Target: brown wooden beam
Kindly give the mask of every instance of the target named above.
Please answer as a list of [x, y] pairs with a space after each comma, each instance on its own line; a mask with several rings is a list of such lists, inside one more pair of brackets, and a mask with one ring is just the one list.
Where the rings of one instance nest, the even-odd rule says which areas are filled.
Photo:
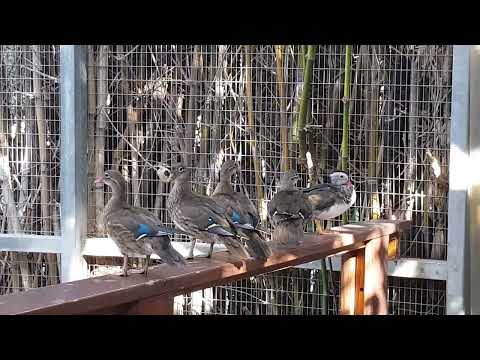
[[389, 236], [388, 251], [388, 259], [390, 260], [394, 260], [400, 257], [400, 233], [397, 232]]
[[365, 259], [365, 253], [364, 249], [360, 249], [345, 254], [342, 256], [340, 301], [340, 315], [360, 315], [364, 313], [364, 281]]
[[136, 302], [127, 312], [127, 314], [132, 315], [173, 315], [174, 305], [174, 298], [170, 297], [156, 296], [158, 297], [151, 298]]
[[364, 311], [365, 315], [388, 315], [387, 286], [387, 282], [388, 278], [387, 273], [387, 256], [388, 252], [389, 236], [383, 236], [379, 238], [373, 239], [366, 244], [365, 251], [365, 276], [364, 293], [365, 307]]
[[[70, 314], [117, 313], [133, 311], [160, 311], [156, 308], [161, 301], [151, 303], [147, 300], [154, 298], [170, 298], [202, 289], [225, 284], [244, 278], [266, 273], [317, 260], [334, 254], [356, 250], [365, 247], [365, 243], [381, 237], [388, 240], [391, 235], [409, 227], [408, 221], [396, 221], [382, 220], [366, 223], [350, 224], [334, 228], [339, 233], [322, 235], [311, 233], [305, 235], [302, 246], [285, 252], [276, 252], [265, 262], [250, 259], [240, 260], [233, 258], [226, 252], [215, 253], [211, 259], [197, 258], [188, 262], [187, 266], [179, 268], [162, 265], [150, 268], [147, 277], [135, 273], [125, 278], [115, 275], [109, 275], [35, 289], [18, 294], [0, 296], [0, 314]], [[139, 306], [135, 303], [147, 301]]]

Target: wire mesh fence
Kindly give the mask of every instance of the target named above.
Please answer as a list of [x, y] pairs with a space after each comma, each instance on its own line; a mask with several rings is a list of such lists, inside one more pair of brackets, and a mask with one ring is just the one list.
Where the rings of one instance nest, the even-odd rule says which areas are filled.
[[58, 284], [60, 281], [60, 276], [59, 272], [60, 266], [60, 259], [54, 254], [31, 253], [23, 252], [8, 252], [2, 251], [0, 254], [0, 295], [19, 292], [34, 288]]
[[[321, 270], [294, 268], [290, 268], [234, 282], [221, 286], [205, 289], [175, 297], [174, 302], [174, 314], [181, 315], [317, 315], [326, 314], [322, 309], [327, 308], [326, 315], [339, 315], [340, 273], [336, 271], [327, 272], [327, 287], [322, 281]], [[441, 280], [406, 278], [389, 276], [387, 285], [388, 307], [388, 315], [446, 315], [446, 282]], [[109, 274], [118, 274], [121, 270], [121, 258], [92, 258], [88, 259], [92, 276], [99, 276]], [[138, 268], [142, 266], [138, 261], [133, 261], [132, 266]]]
[[[351, 222], [380, 218], [405, 218], [413, 220], [412, 230], [401, 238], [402, 257], [446, 260], [449, 137], [451, 96], [452, 45], [354, 45], [352, 51], [351, 94], [349, 99], [344, 99], [345, 63], [345, 45], [316, 45], [311, 81], [311, 94], [305, 124], [301, 123], [298, 116], [302, 103], [302, 90], [310, 58], [305, 46], [157, 45], [94, 45], [88, 51], [89, 180], [88, 205], [88, 237], [105, 237], [101, 214], [110, 195], [109, 190], [93, 188], [93, 179], [109, 168], [120, 169], [126, 178], [129, 203], [152, 210], [166, 224], [172, 224], [165, 206], [169, 189], [146, 164], [172, 161], [177, 155], [171, 145], [176, 129], [181, 128], [184, 135], [184, 151], [194, 171], [192, 177], [194, 190], [209, 195], [215, 187], [222, 160], [235, 157], [241, 164], [241, 177], [237, 179], [257, 207], [266, 226], [266, 205], [275, 192], [278, 176], [289, 167], [297, 168], [302, 177], [299, 185], [307, 186], [330, 171], [339, 167], [345, 105], [349, 104], [350, 115], [348, 168], [357, 191], [357, 201], [348, 214]], [[58, 46], [29, 46], [9, 45], [1, 47], [0, 98], [1, 129], [2, 232], [20, 232], [43, 235], [59, 234], [58, 193], [59, 161]], [[317, 282], [318, 270], [290, 269], [209, 290], [215, 303], [195, 311], [201, 313], [224, 311], [234, 313], [266, 313], [275, 311], [263, 301], [274, 301], [278, 313], [301, 312], [292, 298], [299, 296], [305, 313], [321, 313], [321, 288]], [[392, 313], [442, 313], [445, 284], [411, 279], [403, 283], [390, 281]], [[116, 268], [118, 259], [88, 258], [93, 276]], [[409, 287], [430, 294], [432, 303], [420, 297], [397, 304]], [[29, 254], [20, 260], [40, 277], [38, 255]], [[335, 311], [335, 294], [329, 289], [328, 312]], [[184, 313], [193, 312], [187, 295], [181, 305]], [[2, 253], [7, 268], [16, 261], [8, 254]], [[42, 255], [49, 264], [54, 264], [55, 255]], [[241, 292], [254, 294], [260, 306]], [[55, 277], [54, 267], [49, 265], [48, 276]], [[305, 166], [310, 156], [314, 167]], [[324, 225], [337, 225], [339, 219]], [[315, 284], [309, 289], [307, 278]], [[27, 269], [16, 272], [27, 274]]]
[[[169, 140], [175, 136], [174, 126], [183, 126], [187, 144], [185, 150], [195, 171], [193, 179], [198, 191], [209, 194], [215, 185], [223, 158], [237, 157], [242, 163], [242, 180], [248, 193], [261, 210], [275, 192], [275, 182], [281, 171], [282, 162], [289, 163], [303, 174], [302, 187], [317, 179], [309, 177], [301, 157], [297, 114], [303, 81], [302, 48], [295, 46], [278, 47], [272, 46], [102, 46], [91, 49], [89, 72], [89, 104], [91, 116], [91, 178], [111, 167], [120, 167], [129, 180], [129, 200], [134, 204], [153, 209], [165, 223], [169, 221], [164, 205], [169, 186], [159, 183], [153, 172], [142, 166], [143, 160], [169, 162], [173, 156]], [[358, 192], [358, 199], [351, 211], [351, 219], [360, 221], [381, 217], [413, 219], [414, 231], [402, 240], [402, 256], [446, 260], [446, 230], [452, 51], [452, 46], [398, 46], [354, 46], [350, 108], [350, 150], [349, 167]], [[343, 82], [345, 46], [319, 46], [314, 62], [311, 101], [311, 115], [307, 125], [306, 145], [312, 157], [318, 174], [322, 175], [338, 167], [342, 132]], [[90, 192], [89, 235], [102, 236], [99, 215], [107, 195], [100, 191]]]
[[[305, 186], [338, 166], [343, 127], [343, 92], [345, 65], [345, 46], [319, 45], [314, 59], [310, 108], [303, 138], [298, 116], [305, 69], [306, 54], [303, 46], [153, 45], [120, 46], [92, 46], [89, 53], [90, 179], [111, 167], [120, 168], [129, 180], [128, 193], [130, 203], [152, 209], [166, 224], [171, 222], [164, 206], [170, 186], [158, 181], [154, 172], [143, 166], [147, 162], [170, 162], [176, 155], [170, 143], [177, 127], [182, 127], [186, 145], [183, 149], [194, 171], [192, 178], [195, 190], [208, 195], [213, 191], [221, 164], [225, 158], [236, 158], [241, 162], [242, 174], [240, 181], [257, 207], [264, 223], [266, 204], [273, 195], [279, 174], [288, 167], [295, 167], [303, 175], [300, 186]], [[349, 169], [358, 193], [358, 199], [350, 214], [352, 221], [362, 221], [374, 218], [407, 218], [413, 221], [413, 230], [401, 239], [401, 256], [431, 259], [446, 259], [447, 192], [451, 86], [452, 46], [377, 45], [379, 46], [353, 46], [352, 82], [350, 102]], [[266, 313], [276, 307], [278, 313], [297, 313], [301, 309], [288, 304], [288, 297], [302, 296], [301, 290], [281, 286], [283, 278], [291, 278], [290, 272], [313, 273], [317, 270], [291, 269], [204, 291], [210, 293], [210, 306], [204, 300], [199, 308], [191, 305], [192, 296], [183, 297], [181, 313]], [[89, 236], [104, 236], [99, 215], [109, 195], [96, 189], [89, 194]], [[270, 308], [261, 305], [269, 292], [288, 294], [277, 298]], [[302, 145], [310, 153], [315, 168], [309, 172], [302, 157]], [[312, 301], [311, 309], [304, 303], [304, 312], [319, 313], [318, 301]], [[431, 282], [423, 282], [418, 291], [435, 291]], [[391, 293], [403, 294], [402, 286], [391, 283]], [[393, 312], [402, 313], [398, 305]]]
[[325, 313], [331, 315], [338, 314], [339, 302], [339, 292], [340, 274], [336, 272], [329, 273], [330, 285], [327, 289], [322, 286], [321, 271], [291, 268], [237, 281], [223, 286], [206, 289], [175, 298], [174, 307], [175, 314], [188, 315], [322, 315], [324, 306], [327, 309]]
[[[1, 233], [16, 234], [51, 235], [60, 235], [59, 201], [60, 151], [59, 144], [60, 129], [59, 112], [59, 45], [0, 45], [0, 175], [1, 195], [0, 199], [1, 223]], [[16, 252], [0, 252], [1, 263], [0, 280], [0, 294], [59, 282], [56, 254], [31, 254]]]
[[446, 315], [446, 282], [441, 280], [421, 279], [414, 279], [395, 277], [390, 277], [388, 288], [389, 314], [395, 315]]
[[[327, 315], [338, 315], [339, 303], [340, 272], [329, 272], [329, 286], [325, 290], [322, 286], [320, 270], [298, 269], [286, 269], [253, 278], [239, 281], [219, 287], [201, 290], [191, 294], [175, 298], [175, 314], [184, 315], [323, 315], [323, 306], [327, 306]], [[388, 286], [388, 315], [446, 315], [446, 290], [444, 281], [421, 279], [412, 279], [393, 277], [389, 277]], [[321, 301], [325, 296], [325, 302]]]

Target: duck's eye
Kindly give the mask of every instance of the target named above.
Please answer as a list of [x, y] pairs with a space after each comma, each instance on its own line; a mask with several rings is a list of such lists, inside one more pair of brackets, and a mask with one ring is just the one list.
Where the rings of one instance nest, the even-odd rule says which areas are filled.
[[105, 173], [105, 178], [108, 178], [106, 179], [110, 178], [110, 174], [109, 173]]
[[184, 167], [179, 167], [179, 169], [178, 169], [180, 173], [184, 171]]

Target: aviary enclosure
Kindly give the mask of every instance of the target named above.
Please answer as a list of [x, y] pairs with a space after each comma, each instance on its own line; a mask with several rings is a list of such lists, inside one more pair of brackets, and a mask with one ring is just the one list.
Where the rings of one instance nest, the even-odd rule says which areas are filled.
[[[356, 203], [346, 216], [350, 222], [381, 218], [412, 219], [412, 229], [401, 238], [401, 258], [442, 261], [447, 259], [448, 168], [449, 164], [453, 46], [444, 45], [248, 45], [103, 45], [88, 47], [88, 159], [90, 186], [88, 194], [88, 237], [105, 237], [100, 214], [110, 194], [93, 186], [94, 177], [110, 167], [120, 169], [128, 179], [128, 202], [153, 210], [166, 224], [171, 224], [165, 205], [170, 185], [161, 183], [145, 162], [170, 162], [175, 155], [171, 140], [180, 129], [184, 134], [185, 150], [195, 171], [193, 182], [197, 191], [210, 194], [218, 180], [218, 171], [223, 159], [236, 158], [241, 162], [242, 172], [236, 183], [245, 190], [258, 208], [267, 226], [265, 206], [274, 193], [279, 175], [288, 168], [296, 168], [302, 175], [301, 185], [306, 186], [333, 169], [344, 168], [350, 173], [358, 194]], [[49, 45], [33, 46], [3, 45], [0, 49], [0, 127], [1, 232], [51, 236], [60, 234], [59, 188], [60, 162], [59, 46]], [[334, 263], [327, 260], [248, 279], [175, 298], [178, 314], [335, 314], [338, 310], [338, 273]], [[59, 278], [58, 256], [54, 254], [3, 252], [0, 258], [0, 294], [58, 283]], [[446, 280], [390, 276], [388, 289], [390, 314], [444, 314], [446, 310]], [[87, 256], [91, 276], [119, 270], [121, 258]], [[322, 224], [330, 227], [343, 220]]]

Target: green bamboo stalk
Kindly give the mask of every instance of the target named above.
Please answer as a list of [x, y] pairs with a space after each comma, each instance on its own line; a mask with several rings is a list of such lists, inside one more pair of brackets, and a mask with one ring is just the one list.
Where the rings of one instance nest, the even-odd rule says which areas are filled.
[[[349, 150], [349, 136], [350, 114], [350, 98], [351, 76], [351, 45], [346, 45], [345, 62], [344, 92], [343, 101], [344, 105], [343, 110], [343, 128], [342, 133], [341, 156], [341, 170], [346, 172], [348, 168]], [[345, 212], [342, 217], [342, 220], [344, 224], [348, 222], [348, 212]]]
[[305, 67], [305, 57], [308, 51], [308, 49], [307, 45], [301, 45], [301, 55], [302, 63], [301, 63], [303, 70]]
[[316, 47], [313, 45], [308, 45], [307, 49], [307, 53], [305, 57], [304, 80], [303, 84], [302, 95], [299, 112], [298, 119], [299, 152], [299, 159], [300, 163], [306, 163], [306, 133], [305, 129], [307, 116], [307, 110], [308, 112], [310, 107], [311, 85], [313, 74], [313, 65], [316, 52]]
[[[302, 92], [302, 96], [300, 105], [300, 109], [294, 129], [294, 132], [298, 137], [300, 148], [300, 162], [306, 161], [306, 143], [305, 124], [308, 117], [307, 108], [309, 110], [311, 90], [311, 83], [313, 75], [313, 63], [316, 52], [316, 47], [311, 45], [307, 46], [302, 44], [299, 58], [299, 62], [303, 69], [304, 82]], [[326, 268], [326, 260], [324, 257], [321, 261], [321, 284], [322, 282], [321, 311], [322, 315], [328, 315], [328, 284]], [[321, 228], [321, 224], [319, 221], [315, 221], [318, 232]]]

